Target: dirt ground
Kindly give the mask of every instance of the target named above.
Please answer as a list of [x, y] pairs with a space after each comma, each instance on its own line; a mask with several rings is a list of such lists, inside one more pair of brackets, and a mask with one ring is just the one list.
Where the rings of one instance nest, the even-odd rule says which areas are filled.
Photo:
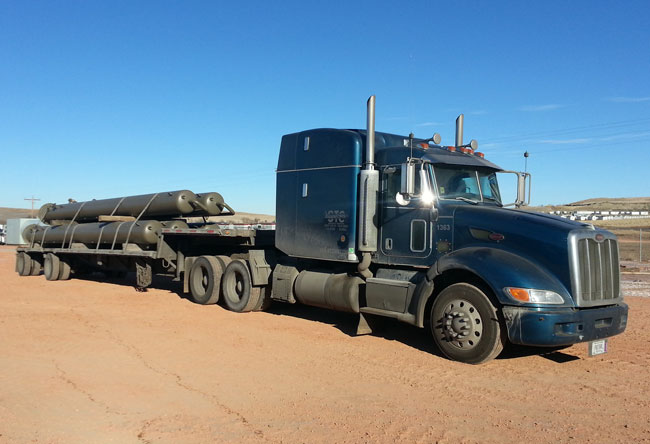
[[440, 357], [424, 330], [391, 322], [381, 335], [354, 337], [356, 317], [307, 307], [274, 305], [269, 312], [236, 314], [217, 306], [198, 306], [178, 295], [175, 282], [156, 281], [157, 289], [137, 293], [126, 281], [79, 280], [48, 282], [42, 277], [18, 277], [14, 270], [14, 249], [3, 247], [0, 252], [0, 443], [301, 443], [451, 443], [554, 442], [629, 443], [650, 442], [650, 291], [646, 288], [627, 298], [631, 313], [627, 332], [610, 340], [608, 354], [589, 359], [585, 343], [540, 356], [529, 349], [512, 349], [500, 358], [482, 366], [461, 365]]

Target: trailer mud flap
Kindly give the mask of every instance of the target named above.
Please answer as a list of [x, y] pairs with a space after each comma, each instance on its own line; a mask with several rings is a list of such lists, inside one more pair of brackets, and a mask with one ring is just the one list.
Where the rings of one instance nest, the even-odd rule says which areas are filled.
[[153, 276], [152, 269], [151, 265], [149, 261], [138, 259], [140, 260], [136, 260], [136, 286], [139, 288], [145, 288], [151, 285]]

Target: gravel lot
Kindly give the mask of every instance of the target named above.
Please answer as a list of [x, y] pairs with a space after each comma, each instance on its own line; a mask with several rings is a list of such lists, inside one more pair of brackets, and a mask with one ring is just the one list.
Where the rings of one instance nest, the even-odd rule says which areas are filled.
[[478, 367], [455, 363], [440, 357], [425, 331], [393, 322], [380, 335], [354, 337], [356, 317], [307, 307], [276, 304], [266, 313], [233, 314], [218, 306], [198, 306], [179, 296], [176, 284], [160, 279], [148, 292], [137, 292], [126, 281], [79, 280], [48, 282], [42, 277], [17, 277], [12, 249], [3, 247], [0, 256], [0, 443], [176, 443], [249, 442], [288, 443], [305, 442], [430, 443], [577, 442], [610, 443], [650, 442], [650, 304], [648, 280], [625, 274], [624, 286], [631, 314], [627, 332], [609, 341], [609, 353], [589, 359], [585, 344], [541, 355], [538, 350], [513, 348], [496, 360]]

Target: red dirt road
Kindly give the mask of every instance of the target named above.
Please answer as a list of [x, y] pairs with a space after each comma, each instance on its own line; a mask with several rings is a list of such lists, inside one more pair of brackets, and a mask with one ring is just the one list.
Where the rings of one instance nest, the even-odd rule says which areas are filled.
[[268, 313], [233, 314], [218, 306], [200, 306], [178, 296], [174, 282], [162, 281], [147, 292], [137, 292], [125, 281], [74, 280], [48, 283], [43, 277], [17, 277], [12, 248], [0, 249], [0, 443], [226, 443], [367, 442], [442, 443], [565, 442], [624, 443], [650, 442], [650, 298], [629, 297], [631, 316], [627, 332], [610, 340], [610, 353], [588, 359], [585, 344], [542, 356], [519, 349], [480, 367], [460, 364], [440, 358], [425, 331], [392, 322], [381, 335], [354, 337], [355, 317], [307, 307], [273, 305]]

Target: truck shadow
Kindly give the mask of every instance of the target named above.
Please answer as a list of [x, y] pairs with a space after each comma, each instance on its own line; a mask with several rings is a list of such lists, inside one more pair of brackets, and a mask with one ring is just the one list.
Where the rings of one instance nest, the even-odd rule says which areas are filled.
[[[293, 317], [329, 325], [337, 329], [346, 335], [352, 337], [358, 336], [356, 333], [359, 320], [359, 314], [339, 312], [327, 309], [296, 304], [273, 303], [265, 312], [273, 315]], [[433, 339], [428, 331], [391, 319], [386, 318], [377, 320], [372, 326], [373, 330], [372, 336], [380, 337], [387, 340], [396, 341], [415, 349], [441, 357], [442, 355], [433, 343]]]
[[559, 364], [578, 360], [581, 358], [559, 351], [568, 348], [566, 347], [542, 347], [544, 348], [512, 344], [508, 344], [497, 359], [509, 359], [522, 358], [532, 356], [539, 356]]
[[[357, 336], [356, 331], [359, 318], [357, 314], [337, 312], [331, 310], [301, 305], [293, 305], [278, 303], [274, 303], [266, 312], [274, 315], [295, 317], [332, 326], [348, 336]], [[405, 324], [393, 319], [386, 318], [379, 321], [373, 328], [372, 335], [386, 340], [397, 341], [412, 348], [446, 359], [434, 343], [430, 330], [426, 328], [422, 329], [411, 325]], [[559, 351], [568, 347], [543, 348], [508, 344], [496, 360], [510, 360], [535, 356], [539, 356], [559, 364], [577, 360], [581, 358]]]
[[[355, 337], [359, 320], [359, 314], [341, 312], [315, 307], [298, 304], [290, 304], [275, 302], [264, 312], [271, 315], [292, 317], [328, 325], [337, 329], [349, 337]], [[392, 341], [396, 341], [414, 349], [446, 359], [434, 343], [432, 335], [428, 328], [423, 329], [388, 318], [380, 318], [372, 325], [373, 329], [371, 335]], [[545, 348], [508, 344], [504, 350], [496, 359], [501, 360], [508, 360], [535, 356], [539, 356], [559, 364], [577, 360], [581, 358], [559, 351], [568, 347]], [[107, 276], [100, 272], [73, 277], [77, 279], [132, 287], [138, 290], [135, 286], [135, 273], [129, 273], [123, 277], [113, 277]], [[182, 293], [182, 284], [169, 277], [156, 275], [153, 279], [151, 288], [175, 293], [178, 297], [192, 303], [187, 294]]]
[[[137, 291], [147, 291], [147, 288], [142, 289], [136, 286], [136, 276], [134, 272], [130, 272], [123, 276], [115, 276], [107, 275], [101, 271], [74, 275], [73, 274], [72, 279], [101, 283], [107, 283], [129, 287], [133, 288]], [[187, 295], [182, 292], [182, 282], [174, 281], [171, 277], [165, 276], [154, 275], [151, 286], [148, 288], [167, 291], [174, 293], [180, 298], [189, 300]]]

